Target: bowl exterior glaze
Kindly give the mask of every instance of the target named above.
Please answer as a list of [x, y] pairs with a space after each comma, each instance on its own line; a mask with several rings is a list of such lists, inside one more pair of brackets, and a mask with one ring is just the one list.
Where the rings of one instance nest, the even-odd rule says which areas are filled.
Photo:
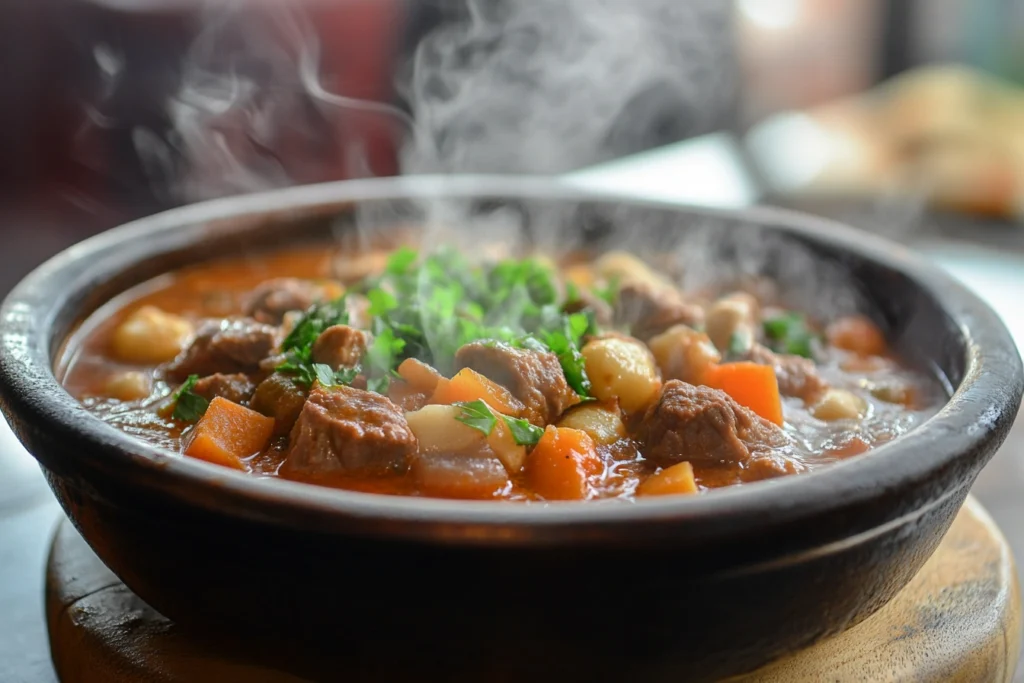
[[[1021, 403], [1021, 359], [999, 318], [955, 281], [890, 244], [818, 220], [770, 211], [722, 213], [581, 194], [547, 183], [505, 179], [403, 180], [321, 186], [212, 203], [157, 216], [78, 246], [37, 270], [5, 302], [0, 336], [0, 399], [4, 413], [27, 448], [36, 456], [63, 507], [101, 559], [138, 595], [170, 618], [213, 636], [263, 643], [266, 661], [317, 680], [709, 680], [741, 672], [853, 625], [877, 609], [908, 582], [940, 542], [981, 468], [999, 447]], [[83, 318], [124, 289], [168, 270], [245, 244], [255, 248], [347, 230], [334, 219], [358, 206], [438, 199], [467, 199], [482, 210], [515, 208], [523, 230], [544, 231], [536, 216], [582, 223], [580, 242], [599, 246], [621, 234], [621, 221], [651, 227], [628, 237], [655, 241], [698, 223], [729, 233], [751, 230], [775, 235], [849, 271], [902, 352], [940, 370], [957, 390], [948, 406], [921, 428], [874, 452], [813, 473], [682, 500], [532, 506], [388, 498], [250, 478], [187, 459], [170, 457], [92, 418], [58, 386], [51, 369], [66, 337]]]

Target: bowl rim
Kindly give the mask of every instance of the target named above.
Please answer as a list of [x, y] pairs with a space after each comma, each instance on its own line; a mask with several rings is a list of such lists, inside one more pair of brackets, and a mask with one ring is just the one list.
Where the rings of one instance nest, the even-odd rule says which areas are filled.
[[[488, 176], [406, 176], [325, 183], [224, 198], [181, 207], [131, 222], [74, 245], [38, 267], [11, 291], [0, 309], [0, 402], [18, 421], [93, 445], [77, 454], [92, 465], [147, 489], [185, 498], [193, 505], [273, 524], [313, 526], [327, 529], [363, 527], [363, 532], [423, 540], [426, 527], [433, 541], [500, 545], [597, 539], [621, 534], [623, 525], [689, 526], [696, 537], [739, 531], [754, 521], [783, 524], [827, 511], [867, 503], [882, 491], [917, 482], [1000, 439], [1018, 410], [1024, 379], [1020, 355], [1005, 325], [987, 305], [954, 278], [905, 247], [830, 220], [765, 206], [739, 210], [699, 207], [608, 192], [585, 190], [559, 178]], [[938, 303], [958, 327], [967, 351], [963, 380], [936, 415], [909, 433], [866, 454], [808, 473], [719, 490], [710, 495], [635, 500], [581, 501], [532, 504], [393, 496], [334, 489], [274, 478], [255, 477], [190, 458], [169, 456], [166, 450], [129, 435], [95, 417], [65, 391], [55, 376], [51, 329], [62, 300], [58, 293], [61, 279], [111, 258], [123, 245], [178, 231], [183, 239], [200, 239], [203, 223], [330, 208], [361, 201], [434, 197], [469, 198], [484, 197], [632, 205], [767, 226], [812, 241], [838, 246], [905, 274]], [[714, 519], [713, 532], [700, 532], [707, 521]]]

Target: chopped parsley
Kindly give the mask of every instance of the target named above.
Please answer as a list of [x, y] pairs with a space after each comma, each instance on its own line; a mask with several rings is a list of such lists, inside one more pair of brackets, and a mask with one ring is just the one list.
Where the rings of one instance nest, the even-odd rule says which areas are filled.
[[[371, 389], [385, 390], [394, 370], [406, 358], [416, 358], [450, 377], [455, 368], [455, 353], [465, 344], [476, 341], [494, 341], [556, 353], [571, 386], [582, 396], [589, 395], [589, 385], [579, 347], [584, 336], [597, 332], [592, 310], [569, 314], [562, 311], [562, 300], [554, 271], [538, 259], [507, 259], [485, 265], [474, 265], [455, 249], [441, 248], [424, 256], [405, 246], [392, 253], [382, 274], [365, 280], [351, 288], [367, 295], [374, 339], [362, 364]], [[578, 297], [578, 290], [571, 289], [569, 295]]]
[[333, 301], [313, 304], [296, 324], [283, 342], [281, 348], [285, 358], [284, 362], [277, 367], [277, 371], [291, 376], [299, 386], [309, 387], [318, 382], [325, 387], [351, 384], [359, 372], [359, 368], [343, 368], [335, 372], [328, 365], [312, 362], [312, 348], [320, 334], [332, 326], [348, 324], [349, 318], [345, 297], [343, 296]]
[[533, 425], [523, 418], [515, 418], [495, 413], [485, 401], [479, 399], [471, 402], [460, 402], [453, 404], [460, 408], [461, 412], [455, 419], [489, 437], [496, 426], [499, 416], [506, 423], [514, 440], [517, 445], [533, 446], [539, 441], [544, 432], [543, 428]]
[[459, 402], [452, 404], [460, 408], [460, 414], [456, 416], [456, 420], [482, 433], [487, 437], [491, 434], [497, 422], [497, 418], [490, 408], [483, 400], [478, 399], [471, 402]]
[[814, 354], [814, 345], [818, 336], [808, 327], [806, 319], [803, 315], [795, 312], [790, 312], [764, 320], [763, 329], [772, 351], [812, 358]]
[[522, 418], [514, 418], [507, 416], [502, 416], [505, 422], [508, 426], [515, 442], [518, 445], [532, 446], [537, 444], [544, 433], [544, 429], [534, 425]]
[[186, 380], [174, 393], [175, 406], [172, 415], [173, 419], [189, 422], [194, 422], [201, 418], [209, 406], [209, 401], [203, 397], [196, 394], [192, 391], [200, 378], [195, 374], [189, 376]]

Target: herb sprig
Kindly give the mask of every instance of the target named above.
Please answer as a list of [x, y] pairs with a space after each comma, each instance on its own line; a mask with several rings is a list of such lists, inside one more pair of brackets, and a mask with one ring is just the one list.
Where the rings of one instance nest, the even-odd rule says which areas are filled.
[[591, 311], [565, 314], [560, 306], [568, 297], [561, 294], [555, 275], [545, 263], [536, 259], [506, 259], [489, 266], [472, 265], [461, 253], [446, 247], [424, 256], [406, 247], [392, 252], [382, 274], [365, 280], [353, 289], [363, 292], [369, 301], [368, 315], [373, 316], [372, 330], [374, 339], [364, 361], [370, 389], [384, 390], [397, 367], [405, 358], [417, 358], [449, 376], [454, 369], [454, 355], [461, 346], [474, 341], [499, 341], [520, 347], [549, 350], [557, 355], [570, 386], [583, 397], [589, 396], [590, 384], [580, 350], [583, 336], [598, 331]]
[[795, 312], [789, 312], [764, 320], [763, 330], [771, 348], [778, 352], [812, 358], [814, 354], [814, 346], [818, 339], [818, 335], [809, 327], [804, 316]]
[[172, 395], [175, 405], [171, 416], [177, 420], [188, 422], [194, 422], [200, 419], [205, 413], [209, 405], [209, 401], [193, 391], [199, 379], [198, 375], [193, 374], [189, 376], [183, 384]]
[[328, 365], [314, 362], [312, 358], [312, 348], [320, 334], [332, 326], [348, 324], [349, 318], [345, 297], [343, 296], [332, 301], [313, 304], [299, 320], [282, 343], [281, 349], [285, 357], [284, 362], [275, 369], [279, 372], [291, 375], [297, 384], [308, 387], [317, 382], [326, 387], [350, 384], [359, 373], [359, 368], [344, 368], [334, 371]]
[[460, 402], [453, 404], [461, 409], [460, 413], [455, 419], [480, 432], [486, 436], [490, 436], [500, 418], [506, 423], [514, 440], [517, 445], [533, 446], [539, 441], [544, 432], [543, 428], [531, 424], [527, 420], [494, 413], [488, 404], [481, 399], [469, 402]]

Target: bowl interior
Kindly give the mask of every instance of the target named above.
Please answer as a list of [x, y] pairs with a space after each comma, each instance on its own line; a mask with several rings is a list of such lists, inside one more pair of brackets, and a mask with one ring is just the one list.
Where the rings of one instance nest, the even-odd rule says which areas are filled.
[[[721, 212], [581, 193], [550, 182], [501, 179], [401, 180], [336, 183], [218, 201], [173, 211], [105, 233], [58, 256], [31, 275], [5, 302], [0, 372], [7, 402], [73, 442], [83, 440], [100, 447], [91, 463], [116, 477], [132, 477], [168, 495], [188, 495], [193, 503], [230, 514], [331, 529], [359, 527], [362, 532], [418, 536], [426, 528], [435, 539], [495, 543], [579, 542], [621, 535], [621, 526], [644, 521], [652, 534], [688, 534], [693, 542], [748, 528], [752, 517], [781, 526], [841, 506], [865, 506], [895, 482], [921, 480], [940, 468], [962, 468], [962, 485], [968, 485], [974, 466], [961, 459], [1007, 429], [1021, 398], [1020, 358], [1004, 326], [984, 304], [949, 277], [894, 244], [824, 221], [779, 211]], [[411, 236], [435, 243], [444, 234], [470, 251], [497, 239], [549, 250], [624, 248], [680, 268], [685, 283], [701, 285], [742, 275], [765, 275], [777, 279], [790, 305], [824, 317], [860, 309], [881, 323], [901, 357], [941, 378], [953, 394], [951, 401], [925, 426], [869, 453], [807, 474], [716, 491], [714, 495], [622, 505], [591, 502], [526, 506], [429, 499], [398, 499], [282, 481], [272, 484], [187, 458], [174, 458], [93, 418], [57, 384], [51, 369], [59, 361], [65, 341], [85, 318], [128, 288], [184, 265], [241, 253], [328, 239], [346, 248], [397, 243]], [[853, 534], [908, 512], [897, 506], [864, 514]], [[821, 526], [822, 539], [839, 532], [835, 527]], [[810, 532], [801, 542], [820, 541]]]

